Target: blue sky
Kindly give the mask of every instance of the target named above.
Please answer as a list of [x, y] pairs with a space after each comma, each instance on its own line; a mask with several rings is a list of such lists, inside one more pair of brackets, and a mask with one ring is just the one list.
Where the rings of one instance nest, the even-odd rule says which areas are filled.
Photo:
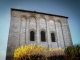
[[72, 38], [73, 44], [77, 44], [80, 43], [80, 31], [79, 33], [80, 29], [80, 0], [0, 0], [0, 60], [5, 60], [6, 52], [7, 45], [9, 32], [10, 22], [10, 8], [14, 8], [28, 10], [34, 11], [35, 10], [39, 12], [41, 12], [53, 14], [61, 15], [69, 17], [68, 20], [69, 25]]

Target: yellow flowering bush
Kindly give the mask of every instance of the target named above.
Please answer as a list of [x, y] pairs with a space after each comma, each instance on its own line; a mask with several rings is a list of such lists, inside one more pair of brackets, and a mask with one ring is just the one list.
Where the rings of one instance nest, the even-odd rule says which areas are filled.
[[39, 58], [40, 56], [40, 58], [44, 57], [46, 49], [46, 48], [39, 45], [40, 46], [33, 44], [35, 45], [26, 45], [28, 46], [24, 45], [22, 46], [17, 48], [16, 50], [15, 48], [14, 55], [14, 60], [20, 60], [21, 59], [22, 60], [27, 59], [31, 59], [35, 57]]
[[[15, 48], [14, 55], [14, 60], [44, 60], [51, 58], [55, 58], [55, 55], [57, 57], [65, 55], [64, 54], [64, 50], [60, 48], [55, 48], [45, 49], [47, 48], [39, 45], [34, 44], [32, 45], [29, 44], [29, 45], [26, 46], [26, 45], [21, 46], [16, 49]], [[51, 60], [52, 59], [50, 59], [50, 60]]]

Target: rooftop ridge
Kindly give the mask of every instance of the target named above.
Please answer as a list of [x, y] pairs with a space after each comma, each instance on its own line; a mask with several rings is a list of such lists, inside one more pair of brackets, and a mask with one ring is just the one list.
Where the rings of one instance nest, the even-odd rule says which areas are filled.
[[27, 10], [21, 9], [10, 8], [12, 9], [10, 10], [22, 11], [26, 12], [30, 12], [34, 13], [43, 14], [47, 15], [60, 17], [67, 18], [68, 20], [68, 17], [60, 15], [52, 14], [40, 12]]

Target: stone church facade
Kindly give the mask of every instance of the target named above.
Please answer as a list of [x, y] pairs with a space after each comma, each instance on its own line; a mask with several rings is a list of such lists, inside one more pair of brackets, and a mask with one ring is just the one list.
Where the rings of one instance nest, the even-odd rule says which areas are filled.
[[18, 47], [22, 45], [29, 44], [35, 44], [44, 46], [48, 48], [56, 48], [60, 47], [64, 49], [68, 46], [72, 45], [72, 42], [69, 28], [67, 18], [68, 20], [68, 17], [57, 15], [45, 13], [33, 11], [30, 11], [18, 9], [11, 9], [11, 18], [10, 27], [8, 40], [7, 53], [6, 60], [11, 60], [10, 58], [14, 57], [13, 56], [14, 50]]

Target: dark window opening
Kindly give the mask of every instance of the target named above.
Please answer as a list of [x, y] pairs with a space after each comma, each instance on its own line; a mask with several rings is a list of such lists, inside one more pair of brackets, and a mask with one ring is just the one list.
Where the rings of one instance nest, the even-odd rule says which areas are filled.
[[45, 32], [43, 31], [41, 31], [41, 41], [45, 42], [46, 41], [45, 38]]
[[55, 37], [54, 33], [51, 33], [51, 38], [52, 42], [55, 42]]
[[35, 37], [34, 39], [34, 31], [31, 31], [30, 34], [30, 41], [34, 41]]

